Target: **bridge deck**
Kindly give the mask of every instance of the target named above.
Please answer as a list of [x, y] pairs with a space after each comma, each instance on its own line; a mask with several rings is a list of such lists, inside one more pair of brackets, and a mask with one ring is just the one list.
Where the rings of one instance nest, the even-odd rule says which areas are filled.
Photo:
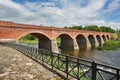
[[35, 62], [29, 58], [27, 57], [23, 54], [17, 51], [10, 48], [5, 47], [1, 47], [0, 45], [0, 80], [62, 80], [62, 79], [48, 70], [39, 64]]

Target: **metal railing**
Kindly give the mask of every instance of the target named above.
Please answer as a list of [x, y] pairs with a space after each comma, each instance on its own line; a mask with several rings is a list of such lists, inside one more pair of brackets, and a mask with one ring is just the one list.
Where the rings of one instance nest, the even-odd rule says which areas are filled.
[[68, 80], [70, 75], [71, 76], [77, 79], [78, 80], [120, 80], [120, 69], [118, 68], [113, 67], [109, 66], [94, 62], [95, 61], [91, 61], [79, 58], [73, 57], [68, 55], [55, 53], [47, 50], [41, 49], [40, 49], [33, 47], [28, 46], [19, 44], [5, 43], [0, 43], [0, 45], [5, 46], [11, 47], [31, 57], [36, 59], [37, 60], [50, 65], [52, 70], [54, 70], [54, 68], [65, 73], [67, 75], [65, 75]]

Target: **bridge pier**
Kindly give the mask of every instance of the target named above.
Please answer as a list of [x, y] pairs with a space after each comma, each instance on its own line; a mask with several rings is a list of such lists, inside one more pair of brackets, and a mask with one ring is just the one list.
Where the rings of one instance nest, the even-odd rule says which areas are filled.
[[87, 47], [91, 47], [91, 44], [88, 38], [86, 38], [86, 45]]
[[105, 38], [106, 38], [106, 41], [110, 40], [106, 37]]
[[103, 43], [105, 42], [102, 36], [101, 38], [101, 44], [105, 44]]
[[61, 47], [60, 45], [61, 49], [79, 49], [76, 39], [61, 39]]
[[37, 47], [41, 48], [52, 51], [53, 52], [59, 53], [57, 52], [59, 52], [57, 44], [57, 41], [53, 39], [54, 40], [39, 40], [39, 46]]
[[51, 40], [51, 51], [54, 52], [59, 53], [58, 47], [56, 39], [52, 39], [54, 40]]
[[73, 45], [74, 49], [79, 49], [79, 47], [76, 39], [73, 39]]
[[103, 45], [105, 42], [102, 36], [101, 38], [101, 45], [99, 46], [103, 46]]
[[86, 44], [86, 38], [83, 36], [79, 35], [76, 39], [77, 39], [77, 43], [79, 47], [86, 47], [87, 45], [86, 46], [87, 42]]
[[79, 49], [84, 48], [86, 48], [86, 50], [91, 49], [92, 46], [89, 39], [87, 38], [83, 38], [85, 39], [80, 40], [82, 39], [78, 39], [78, 43]]
[[95, 39], [95, 47], [98, 47], [100, 44], [97, 39], [96, 37]]

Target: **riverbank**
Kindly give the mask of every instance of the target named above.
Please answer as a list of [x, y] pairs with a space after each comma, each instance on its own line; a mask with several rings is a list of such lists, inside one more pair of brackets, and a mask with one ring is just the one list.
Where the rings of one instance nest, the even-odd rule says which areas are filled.
[[63, 80], [55, 74], [54, 74], [50, 71], [45, 68], [31, 59], [27, 57], [23, 54], [13, 49], [6, 47], [1, 47], [0, 45], [0, 80]]
[[19, 43], [32, 44], [38, 44], [39, 41], [37, 39], [35, 40], [25, 40], [21, 39], [20, 41], [19, 39]]
[[105, 42], [102, 47], [98, 47], [97, 49], [99, 50], [103, 50], [110, 51], [116, 50], [120, 48], [120, 40], [110, 40], [106, 42]]
[[[20, 43], [31, 44], [29, 45], [33, 44], [34, 45], [39, 43], [39, 40], [38, 39], [32, 40], [23, 39], [19, 40], [19, 44]], [[60, 47], [61, 39], [60, 38], [55, 39], [57, 40], [58, 47], [59, 45]]]

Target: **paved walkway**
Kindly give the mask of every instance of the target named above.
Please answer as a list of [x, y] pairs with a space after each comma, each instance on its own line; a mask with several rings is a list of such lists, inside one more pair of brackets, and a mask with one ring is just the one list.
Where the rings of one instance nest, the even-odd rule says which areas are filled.
[[35, 62], [31, 59], [27, 57], [23, 54], [13, 49], [6, 47], [1, 47], [0, 45], [0, 80], [62, 80], [62, 79], [48, 70], [39, 64]]

